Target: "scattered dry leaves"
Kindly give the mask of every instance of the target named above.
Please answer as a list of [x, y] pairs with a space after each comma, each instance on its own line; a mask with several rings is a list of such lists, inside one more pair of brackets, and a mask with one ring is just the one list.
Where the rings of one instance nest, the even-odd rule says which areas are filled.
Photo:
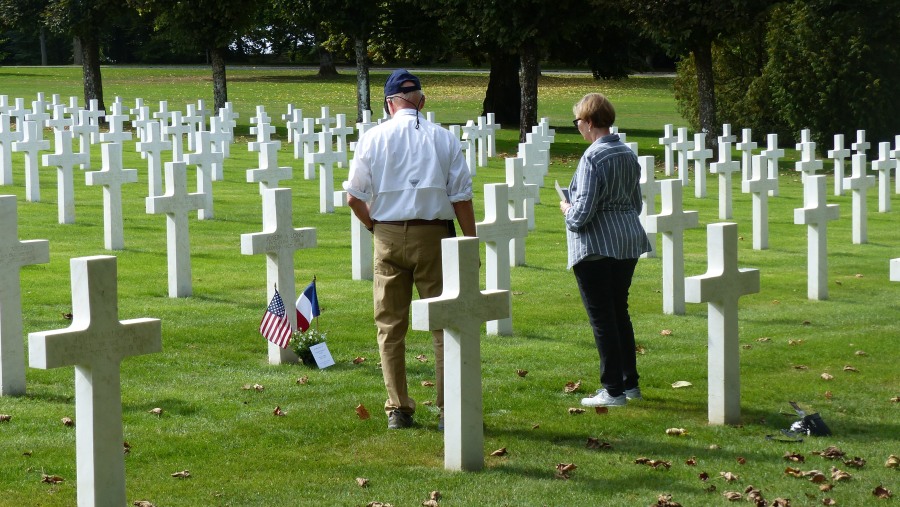
[[680, 388], [691, 387], [693, 383], [686, 381], [677, 381], [671, 384], [672, 388], [676, 389]]
[[297, 379], [296, 382], [299, 385], [304, 385], [308, 384], [308, 376], [302, 376]]
[[727, 500], [732, 501], [737, 501], [742, 500], [743, 496], [740, 492], [732, 491], [726, 491], [723, 495]]
[[673, 500], [671, 494], [658, 494], [657, 503], [650, 507], [682, 507], [681, 504]]
[[58, 484], [65, 481], [62, 477], [55, 475], [42, 474], [41, 482], [51, 484]]
[[852, 459], [844, 460], [843, 463], [847, 466], [855, 468], [862, 468], [866, 465], [866, 460], [860, 457], [853, 457]]
[[278, 416], [284, 416], [286, 415], [284, 411], [279, 407], [281, 406], [276, 406], [273, 411], [273, 415]]
[[839, 459], [844, 457], [845, 453], [835, 446], [830, 446], [820, 451], [812, 451], [812, 454], [815, 454], [827, 459]]
[[895, 455], [890, 455], [886, 461], [885, 463], [885, 467], [888, 468], [896, 468], [900, 467], [900, 457], [899, 457]]
[[852, 474], [849, 473], [836, 468], [837, 467], [831, 467], [831, 477], [833, 482], [839, 482], [844, 480], [848, 480], [852, 478]]
[[555, 477], [559, 479], [569, 479], [570, 475], [569, 474], [574, 471], [577, 467], [574, 463], [560, 463], [556, 465], [556, 472]]
[[432, 381], [426, 380], [424, 381], [422, 381], [421, 384], [424, 387], [432, 387], [436, 384]]
[[646, 353], [646, 349], [643, 345], [637, 344], [635, 347], [635, 353], [641, 355], [645, 355]]
[[787, 452], [783, 455], [785, 460], [794, 462], [801, 463], [805, 461], [805, 457], [801, 454], [794, 452]]
[[883, 499], [888, 499], [892, 497], [892, 491], [880, 485], [873, 489], [872, 493], [876, 498]]
[[600, 441], [600, 440], [596, 438], [588, 437], [586, 443], [586, 447], [590, 449], [603, 449], [607, 450], [612, 449], [612, 445], [608, 442], [604, 441]]
[[498, 457], [502, 456], [506, 456], [508, 453], [507, 448], [503, 447], [502, 447], [490, 453], [490, 456], [498, 456]]
[[150, 501], [142, 500], [137, 500], [139, 501], [134, 501], [132, 505], [136, 507], [156, 507]]
[[377, 501], [373, 501], [366, 504], [366, 507], [393, 507], [393, 504]]
[[126, 441], [124, 442], [123, 443], [123, 453], [125, 454], [129, 454], [131, 450], [131, 445]]
[[568, 413], [571, 415], [576, 415], [583, 414], [586, 410], [582, 408], [573, 407], [569, 407], [571, 408], [568, 408]]
[[356, 408], [355, 410], [358, 417], [362, 420], [366, 420], [370, 418], [370, 414], [366, 408], [363, 404], [359, 404]]
[[520, 369], [516, 369], [516, 373], [519, 377], [523, 377], [523, 378], [528, 374], [528, 370]]
[[674, 332], [670, 329], [664, 329], [660, 331], [660, 335], [663, 336], [671, 336], [673, 333]]
[[665, 433], [670, 436], [682, 436], [687, 434], [687, 431], [683, 428], [669, 428], [665, 430]]
[[662, 467], [668, 470], [671, 466], [671, 463], [667, 461], [663, 460], [659, 460], [651, 459], [644, 457], [640, 457], [636, 459], [635, 458], [634, 463], [639, 464], [644, 464], [653, 468], [657, 468]]
[[798, 478], [803, 476], [803, 472], [799, 469], [791, 467], [787, 467], [784, 471], [785, 475], [790, 475]]
[[420, 354], [414, 357], [414, 358], [423, 363], [427, 362], [428, 360], [427, 356], [424, 355], [424, 354]]
[[353, 364], [359, 364], [363, 363], [366, 359], [364, 357], [356, 356], [352, 361]]
[[771, 342], [771, 338], [769, 337], [761, 337], [756, 339], [757, 342]]
[[790, 499], [786, 499], [779, 497], [774, 499], [772, 503], [772, 507], [791, 507]]
[[736, 475], [731, 472], [719, 472], [719, 474], [725, 481], [730, 482], [734, 481], [739, 479], [739, 476]]
[[358, 477], [355, 479], [358, 486], [362, 488], [366, 488], [368, 486], [369, 480], [368, 478]]
[[70, 427], [74, 426], [74, 422], [71, 418], [67, 417], [62, 417], [61, 422], [64, 426], [69, 427]]
[[744, 491], [747, 501], [755, 504], [760, 507], [767, 507], [767, 503], [762, 494], [760, 490], [749, 484]]
[[821, 378], [824, 380], [831, 380], [834, 378], [833, 375], [830, 374], [826, 372], [821, 374]]
[[824, 397], [829, 400], [833, 398], [833, 394], [830, 390], [828, 390], [824, 392]]
[[12, 416], [7, 414], [0, 414], [0, 422], [7, 422], [11, 420]]
[[843, 367], [843, 371], [848, 372], [858, 372], [860, 371], [856, 368], [850, 365], [846, 365]]
[[157, 407], [148, 411], [148, 413], [161, 417], [163, 410], [162, 408]]
[[827, 492], [832, 490], [833, 488], [833, 484], [828, 483], [824, 483], [824, 484], [819, 485], [819, 490], [822, 492]]
[[183, 471], [176, 472], [171, 474], [171, 477], [176, 478], [190, 478], [191, 476], [190, 472], [187, 470], [181, 470]]
[[564, 387], [564, 392], [567, 393], [573, 393], [579, 390], [581, 385], [581, 381], [579, 380], [575, 382], [570, 381], [566, 382], [565, 386]]
[[824, 483], [827, 479], [825, 475], [819, 471], [814, 470], [814, 471], [807, 472], [803, 475], [809, 476], [809, 481], [818, 484]]

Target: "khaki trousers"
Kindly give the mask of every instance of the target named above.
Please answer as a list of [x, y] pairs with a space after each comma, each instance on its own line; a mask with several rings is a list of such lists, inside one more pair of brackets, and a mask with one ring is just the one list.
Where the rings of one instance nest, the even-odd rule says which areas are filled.
[[[374, 252], [375, 256], [373, 288], [374, 313], [384, 381], [388, 396], [385, 406], [386, 414], [396, 409], [409, 414], [415, 413], [416, 402], [408, 395], [406, 369], [406, 346], [405, 341], [409, 325], [413, 284], [421, 299], [440, 296], [442, 292], [442, 273], [441, 240], [448, 236], [448, 228], [442, 225], [398, 225], [376, 224], [374, 230]], [[443, 408], [443, 331], [432, 331], [435, 361], [436, 405]]]

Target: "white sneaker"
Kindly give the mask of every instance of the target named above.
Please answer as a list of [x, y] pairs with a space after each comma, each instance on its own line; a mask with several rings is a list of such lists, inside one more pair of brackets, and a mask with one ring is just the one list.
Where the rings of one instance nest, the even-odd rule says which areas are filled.
[[581, 400], [581, 405], [591, 407], [608, 406], [624, 406], [626, 403], [626, 397], [624, 394], [617, 397], [610, 396], [605, 389], [598, 390], [596, 395]]
[[641, 392], [640, 387], [636, 387], [631, 389], [625, 389], [624, 394], [627, 400], [643, 400]]

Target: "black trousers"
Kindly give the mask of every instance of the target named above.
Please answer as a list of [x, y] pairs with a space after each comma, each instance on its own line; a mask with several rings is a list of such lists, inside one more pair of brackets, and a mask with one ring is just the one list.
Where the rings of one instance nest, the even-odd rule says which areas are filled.
[[600, 356], [600, 382], [611, 396], [621, 396], [626, 389], [638, 387], [639, 376], [637, 370], [634, 332], [628, 309], [628, 294], [638, 259], [625, 259], [603, 258], [603, 259], [579, 262], [573, 268], [583, 303], [593, 330], [595, 342]]

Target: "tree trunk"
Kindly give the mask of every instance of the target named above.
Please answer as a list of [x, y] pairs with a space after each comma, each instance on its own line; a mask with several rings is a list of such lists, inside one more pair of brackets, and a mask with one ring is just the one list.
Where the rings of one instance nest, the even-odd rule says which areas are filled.
[[73, 64], [78, 66], [83, 65], [83, 51], [80, 38], [76, 37], [73, 37]]
[[489, 113], [494, 113], [496, 122], [502, 125], [519, 126], [519, 117], [521, 105], [521, 93], [518, 75], [519, 69], [519, 55], [498, 51], [490, 53], [490, 69], [489, 80], [483, 103], [482, 115]]
[[99, 110], [106, 110], [103, 97], [102, 79], [99, 58], [99, 43], [95, 37], [92, 35], [80, 37], [82, 52], [83, 86], [85, 106], [88, 107], [91, 100], [97, 100]]
[[711, 146], [717, 146], [717, 137], [720, 133], [716, 120], [716, 112], [714, 82], [712, 62], [711, 42], [697, 44], [693, 49], [697, 76], [699, 120], [701, 131], [707, 133], [707, 143]]
[[521, 98], [520, 121], [520, 142], [525, 142], [526, 134], [530, 132], [532, 127], [537, 125], [538, 87], [539, 70], [537, 46], [529, 40], [520, 49], [520, 57], [521, 71], [520, 76]]
[[212, 71], [214, 103], [214, 111], [219, 111], [219, 109], [224, 107], [228, 99], [227, 93], [226, 69], [224, 56], [226, 48], [211, 48], [209, 52]]
[[[370, 84], [369, 67], [367, 55], [367, 40], [363, 37], [357, 37], [354, 41], [355, 54], [356, 58], [357, 78], [357, 122], [362, 122], [362, 112], [366, 110], [371, 110], [370, 97]], [[375, 115], [373, 111], [373, 120], [380, 117], [380, 114]]]
[[318, 77], [333, 77], [338, 75], [334, 62], [332, 53], [320, 45], [317, 48], [319, 59], [319, 64]]
[[39, 38], [41, 57], [41, 66], [47, 66], [48, 62], [47, 56], [46, 33], [45, 29], [42, 25], [39, 32]]

